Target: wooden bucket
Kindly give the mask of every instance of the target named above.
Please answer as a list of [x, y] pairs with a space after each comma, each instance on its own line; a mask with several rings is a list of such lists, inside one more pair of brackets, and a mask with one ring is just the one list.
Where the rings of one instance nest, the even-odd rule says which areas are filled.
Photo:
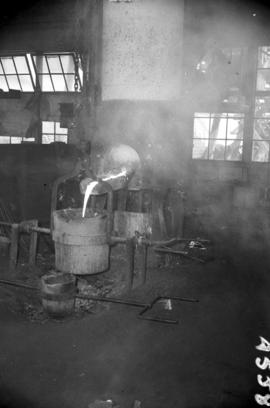
[[109, 266], [109, 248], [107, 234], [107, 213], [103, 212], [94, 216], [87, 216], [82, 219], [82, 209], [66, 209], [53, 211], [53, 231], [52, 236], [55, 243], [55, 265], [56, 269], [62, 272], [78, 275], [94, 274], [107, 270]]
[[69, 274], [61, 273], [51, 273], [45, 275], [41, 277], [41, 289], [42, 305], [45, 311], [50, 315], [57, 317], [63, 317], [72, 314], [74, 310], [75, 304], [76, 283], [76, 279], [73, 275]]

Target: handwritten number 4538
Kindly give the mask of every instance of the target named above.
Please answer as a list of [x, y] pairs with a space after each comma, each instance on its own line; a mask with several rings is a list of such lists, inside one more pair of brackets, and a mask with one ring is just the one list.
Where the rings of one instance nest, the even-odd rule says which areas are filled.
[[[270, 359], [266, 357], [265, 356], [262, 360], [259, 356], [255, 360], [256, 365], [259, 369], [263, 370], [270, 369]], [[270, 394], [262, 395], [259, 394], [255, 394], [255, 401], [260, 405], [269, 406], [270, 408]], [[264, 338], [260, 336], [260, 340], [261, 342], [258, 346], [254, 347], [258, 350], [265, 352], [270, 352], [270, 342]], [[266, 376], [265, 380], [262, 375], [258, 374], [257, 376], [257, 380], [260, 386], [264, 387], [268, 387], [268, 388], [270, 392], [270, 377]]]

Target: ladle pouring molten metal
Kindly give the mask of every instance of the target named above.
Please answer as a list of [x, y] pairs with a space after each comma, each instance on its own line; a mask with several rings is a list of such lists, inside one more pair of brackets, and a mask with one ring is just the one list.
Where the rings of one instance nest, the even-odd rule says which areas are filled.
[[80, 181], [80, 187], [81, 193], [84, 194], [84, 200], [82, 213], [82, 217], [85, 217], [86, 208], [89, 198], [94, 192], [97, 194], [102, 194], [106, 188], [105, 184], [109, 184], [114, 191], [124, 187], [129, 183], [136, 171], [140, 166], [140, 159], [138, 154], [134, 149], [129, 146], [122, 144], [111, 148], [104, 156], [103, 166], [100, 170], [96, 180], [88, 177]]

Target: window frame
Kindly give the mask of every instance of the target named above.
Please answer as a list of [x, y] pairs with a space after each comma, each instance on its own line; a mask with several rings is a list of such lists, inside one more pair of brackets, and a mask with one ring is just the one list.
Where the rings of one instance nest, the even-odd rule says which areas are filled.
[[[31, 69], [28, 58], [27, 56], [31, 54], [29, 53], [7, 53], [3, 54], [0, 54], [0, 64], [1, 70], [4, 72], [0, 72], [0, 77], [2, 77], [5, 79], [6, 85], [8, 89], [7, 91], [3, 90], [3, 92], [7, 94], [14, 90], [17, 91], [21, 92], [24, 94], [30, 93], [30, 94], [35, 92], [35, 88], [36, 86], [33, 77]], [[14, 59], [19, 57], [24, 57], [28, 69], [28, 73], [19, 73]], [[29, 76], [33, 90], [29, 90], [25, 91], [22, 88], [20, 76], [21, 77], [23, 76]], [[2, 60], [4, 60], [5, 59], [12, 59], [13, 64], [15, 71], [15, 73], [7, 73]], [[10, 76], [16, 76], [20, 89], [18, 89], [10, 88], [9, 83], [7, 79]]]
[[[193, 116], [193, 124], [194, 122], [196, 112], [221, 113], [231, 113], [229, 112], [244, 114], [243, 138], [242, 159], [238, 161], [223, 160], [208, 158], [193, 158], [193, 140], [196, 139], [193, 126], [192, 134], [191, 155], [192, 161], [199, 161], [215, 163], [233, 163], [242, 167], [248, 164], [259, 165], [270, 165], [270, 131], [265, 138], [259, 139], [255, 137], [254, 129], [257, 121], [262, 120], [269, 123], [269, 129], [270, 127], [270, 107], [266, 115], [259, 115], [256, 111], [256, 104], [257, 98], [270, 98], [270, 89], [258, 90], [258, 72], [261, 70], [269, 70], [269, 74], [270, 76], [270, 62], [268, 63], [269, 67], [260, 67], [259, 60], [260, 48], [267, 47], [269, 48], [269, 60], [270, 58], [270, 40], [268, 45], [262, 44], [258, 44], [250, 46], [242, 46], [244, 56], [246, 48], [246, 62], [242, 68], [241, 74], [243, 77], [240, 92], [245, 101], [245, 106], [241, 107], [239, 103], [239, 109], [235, 108], [231, 109], [230, 104], [226, 105], [223, 100], [219, 105], [215, 111], [210, 103], [199, 103], [200, 106], [197, 106]], [[259, 141], [260, 142], [268, 143], [268, 160], [254, 160], [254, 143]], [[245, 62], [245, 58], [242, 58], [242, 63]], [[231, 47], [235, 49], [240, 47]]]
[[[61, 127], [59, 121], [41, 121], [41, 144], [45, 145], [48, 144], [55, 142], [61, 142], [56, 140], [56, 136], [66, 136], [66, 142], [62, 142], [64, 143], [68, 144], [69, 142], [69, 130], [68, 128], [64, 128], [62, 129], [66, 129], [66, 133], [57, 133], [57, 124]], [[43, 129], [43, 124], [46, 123], [53, 123], [53, 133], [51, 132], [44, 132]], [[54, 138], [53, 142], [48, 143], [44, 143], [43, 140], [43, 136], [53, 136]]]
[[[229, 162], [238, 163], [243, 160], [243, 154], [244, 132], [244, 125], [245, 117], [244, 113], [240, 112], [195, 112], [193, 120], [192, 155], [192, 160], [196, 160], [220, 162]], [[242, 137], [233, 139], [228, 136], [228, 125], [230, 119], [242, 120]], [[225, 129], [225, 137], [211, 137], [211, 122], [218, 118], [221, 120], [226, 120]], [[227, 159], [226, 157], [228, 150], [228, 141], [236, 141], [237, 139], [240, 143], [241, 147], [241, 159]], [[195, 129], [196, 119], [208, 119], [208, 137], [195, 137]], [[194, 147], [194, 140], [203, 140], [207, 141], [207, 145], [205, 149], [207, 152], [207, 157], [193, 157]], [[223, 158], [214, 158], [210, 157], [211, 152], [210, 151], [211, 145], [215, 146], [214, 145], [216, 141], [224, 142], [224, 147]]]
[[[24, 94], [31, 94], [38, 90], [45, 94], [49, 94], [58, 95], [62, 93], [65, 94], [82, 94], [84, 76], [82, 67], [78, 74], [78, 90], [74, 89], [70, 90], [70, 86], [68, 85], [66, 76], [74, 77], [74, 84], [75, 82], [75, 70], [71, 73], [65, 71], [62, 61], [61, 56], [72, 56], [74, 65], [75, 66], [76, 53], [73, 51], [59, 51], [57, 52], [46, 52], [38, 53], [40, 52], [8, 53], [4, 53], [0, 54], [0, 66], [3, 73], [0, 72], [0, 77], [3, 77], [8, 90], [2, 90], [2, 92], [8, 95], [10, 92], [15, 90]], [[61, 67], [61, 72], [57, 73], [55, 72], [51, 72], [48, 62], [48, 57], [52, 56], [58, 57]], [[17, 57], [24, 57], [29, 72], [23, 74], [18, 72], [14, 59]], [[39, 73], [36, 66], [35, 57], [43, 57], [46, 61], [48, 72], [46, 73]], [[42, 90], [39, 77], [43, 75], [48, 75], [52, 86], [52, 90]], [[33, 90], [24, 91], [22, 88], [20, 77], [20, 76], [26, 75], [30, 77], [31, 83]], [[65, 90], [55, 90], [55, 85], [51, 75], [61, 76], [65, 84]], [[12, 59], [13, 64], [15, 69], [15, 73], [7, 73], [2, 63], [2, 59], [6, 59]], [[12, 75], [16, 76], [20, 89], [14, 89], [9, 87], [7, 77]], [[80, 66], [82, 64], [82, 56], [78, 54]], [[31, 59], [32, 69], [31, 69], [28, 57]]]

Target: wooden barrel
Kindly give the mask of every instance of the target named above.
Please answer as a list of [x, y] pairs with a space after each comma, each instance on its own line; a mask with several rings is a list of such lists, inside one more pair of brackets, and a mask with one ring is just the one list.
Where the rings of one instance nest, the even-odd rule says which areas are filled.
[[71, 209], [57, 210], [53, 212], [53, 230], [52, 235], [55, 245], [55, 266], [58, 271], [79, 275], [95, 274], [107, 270], [109, 266], [109, 248], [107, 236], [107, 215], [105, 211], [95, 215], [90, 211], [88, 211], [85, 218], [82, 218], [82, 208], [77, 209]]
[[113, 228], [116, 233], [121, 237], [125, 237], [130, 238], [134, 237], [136, 230], [141, 234], [145, 234], [147, 236], [151, 236], [152, 226], [152, 215], [148, 213], [143, 213], [123, 211], [118, 210], [114, 212], [114, 224]]
[[63, 317], [71, 314], [74, 310], [75, 304], [76, 282], [76, 277], [70, 274], [60, 273], [50, 273], [41, 277], [41, 290], [42, 304], [45, 311], [50, 315], [57, 317]]

